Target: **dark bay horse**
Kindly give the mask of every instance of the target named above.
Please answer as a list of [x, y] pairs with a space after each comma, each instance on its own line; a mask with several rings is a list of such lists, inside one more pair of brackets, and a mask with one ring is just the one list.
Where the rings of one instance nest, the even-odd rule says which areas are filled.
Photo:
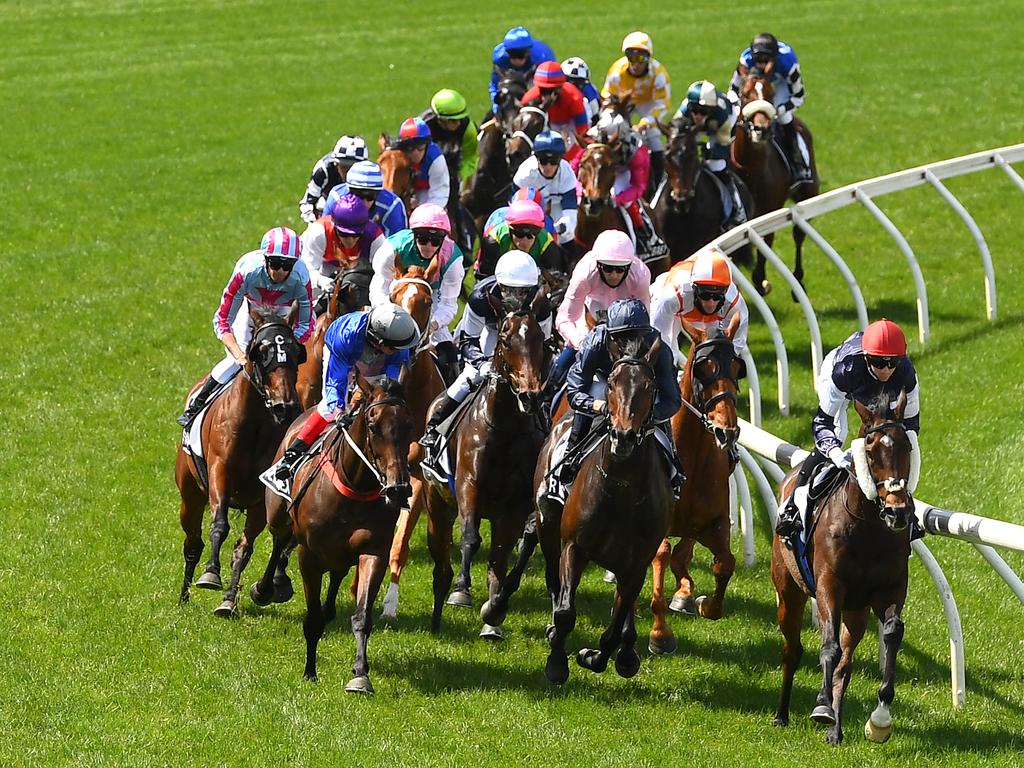
[[538, 106], [523, 106], [512, 120], [505, 138], [505, 154], [510, 173], [513, 177], [523, 162], [531, 156], [533, 151], [533, 143], [537, 135], [548, 127], [548, 117], [546, 112]]
[[505, 153], [505, 140], [502, 126], [494, 119], [483, 125], [478, 136], [478, 158], [476, 171], [467, 180], [460, 194], [461, 204], [473, 219], [477, 232], [482, 232], [485, 222], [492, 212], [498, 208], [507, 205], [513, 190], [513, 181]]
[[[308, 461], [296, 471], [292, 487], [295, 500], [292, 504], [267, 489], [267, 522], [273, 537], [273, 550], [261, 580], [249, 590], [256, 605], [268, 605], [275, 597], [274, 579], [282, 557], [294, 534], [298, 544], [298, 557], [307, 609], [303, 627], [306, 644], [305, 680], [316, 680], [317, 646], [326, 625], [336, 614], [336, 599], [341, 581], [354, 565], [357, 569], [358, 591], [351, 623], [356, 642], [356, 658], [346, 691], [372, 693], [367, 656], [367, 642], [373, 626], [372, 609], [384, 577], [398, 513], [409, 492], [408, 456], [413, 424], [401, 383], [386, 379], [372, 382], [356, 375], [357, 392], [351, 407], [356, 415], [346, 436], [340, 427], [329, 433], [319, 460]], [[279, 449], [277, 459], [308, 417], [308, 413], [294, 422]], [[331, 573], [327, 599], [321, 604], [323, 574]]]
[[[681, 612], [716, 620], [723, 615], [726, 587], [736, 567], [730, 546], [729, 478], [735, 466], [734, 447], [739, 435], [736, 410], [739, 378], [743, 375], [743, 364], [731, 342], [741, 319], [735, 316], [726, 330], [713, 327], [707, 330], [683, 321], [683, 327], [692, 341], [680, 387], [683, 406], [672, 419], [672, 432], [679, 458], [688, 480], [674, 508], [669, 535], [681, 537], [673, 553], [666, 538], [653, 561], [652, 628], [648, 647], [655, 654], [671, 653], [678, 645], [666, 619], [666, 603], [663, 586], [666, 566], [670, 565], [677, 581], [671, 607]], [[693, 595], [693, 581], [689, 573], [695, 541], [712, 551], [715, 593], [709, 598], [697, 602]]]
[[[430, 482], [427, 498], [428, 520], [428, 545], [434, 562], [432, 631], [439, 631], [443, 606], [454, 576], [450, 556], [453, 523], [458, 517], [461, 531], [461, 568], [448, 604], [472, 606], [470, 566], [481, 543], [480, 520], [491, 520], [491, 546], [488, 565], [488, 595], [492, 600], [502, 586], [512, 548], [522, 532], [532, 506], [532, 477], [546, 430], [541, 421], [541, 392], [548, 354], [543, 333], [532, 310], [520, 310], [503, 315], [498, 306], [500, 321], [491, 370], [463, 416], [447, 438], [447, 454], [454, 471], [450, 486]], [[493, 624], [486, 621], [481, 636], [491, 640], [504, 637], [500, 623]]]
[[[721, 234], [724, 212], [721, 193], [712, 173], [703, 167], [697, 136], [699, 132], [687, 118], [675, 118], [668, 127], [659, 126], [668, 139], [666, 154], [666, 178], [652, 202], [653, 218], [656, 228], [669, 247], [673, 264], [687, 258]], [[749, 263], [751, 247], [747, 244], [731, 255], [736, 262]], [[748, 212], [753, 208], [749, 192], [740, 185], [740, 193]]]
[[380, 153], [377, 162], [381, 169], [383, 180], [383, 186], [401, 199], [405, 207], [407, 214], [411, 213], [414, 187], [414, 177], [412, 165], [406, 153], [400, 149], [392, 147], [390, 138], [387, 133], [381, 133], [378, 143]]
[[582, 648], [577, 655], [578, 665], [595, 672], [603, 672], [616, 648], [615, 668], [619, 675], [630, 679], [640, 668], [640, 659], [636, 651], [635, 602], [644, 584], [648, 567], [668, 531], [673, 503], [668, 465], [655, 439], [652, 418], [657, 387], [654, 365], [661, 343], [660, 338], [644, 355], [635, 349], [611, 350], [615, 362], [609, 374], [607, 404], [610, 428], [596, 449], [584, 459], [563, 507], [545, 495], [553, 447], [571, 423], [571, 416], [563, 420], [544, 445], [534, 478], [538, 531], [544, 556], [547, 587], [552, 600], [553, 626], [547, 631], [551, 648], [544, 671], [549, 682], [562, 685], [570, 675], [565, 644], [576, 623], [576, 592], [585, 567], [591, 561], [616, 574], [616, 586], [611, 620], [596, 649]]
[[175, 469], [175, 479], [181, 495], [180, 522], [185, 535], [183, 552], [185, 564], [179, 602], [189, 601], [189, 589], [204, 547], [202, 525], [204, 508], [209, 504], [213, 518], [210, 531], [211, 556], [196, 586], [209, 589], [221, 589], [220, 549], [229, 532], [228, 512], [231, 507], [246, 510], [246, 520], [243, 532], [234, 549], [231, 581], [223, 602], [215, 611], [216, 615], [231, 616], [236, 614], [235, 602], [240, 574], [251, 555], [253, 542], [265, 525], [264, 488], [258, 477], [272, 463], [273, 455], [290, 421], [299, 410], [296, 388], [297, 371], [305, 351], [295, 337], [292, 328], [298, 308], [296, 304], [286, 320], [266, 311], [250, 310], [254, 330], [246, 352], [247, 362], [225, 393], [211, 403], [201, 426], [201, 439], [205, 473], [179, 444]]
[[[777, 111], [772, 104], [774, 89], [769, 79], [755, 70], [751, 70], [741, 84], [741, 116], [734, 133], [735, 139], [731, 147], [731, 164], [750, 191], [754, 204], [753, 218], [783, 207], [788, 199], [798, 202], [820, 194], [820, 186], [815, 161], [812, 136], [804, 123], [794, 116], [795, 124], [808, 149], [812, 179], [797, 185], [783, 151], [775, 140]], [[792, 234], [795, 248], [794, 275], [803, 285], [802, 246], [807, 234], [798, 226], [792, 226]], [[753, 272], [752, 279], [759, 293], [767, 294], [771, 287], [765, 278], [765, 258], [758, 252]], [[770, 248], [774, 239], [774, 233], [769, 233], [764, 239]]]
[[[811, 719], [830, 726], [826, 738], [831, 745], [842, 742], [842, 704], [851, 673], [854, 650], [863, 636], [872, 609], [882, 625], [883, 669], [877, 704], [864, 728], [869, 741], [885, 742], [893, 732], [890, 708], [894, 698], [895, 661], [905, 631], [901, 616], [907, 593], [910, 546], [909, 525], [914, 506], [906, 487], [910, 471], [910, 442], [902, 422], [907, 394], [901, 393], [892, 411], [887, 401], [871, 409], [853, 401], [862, 421], [859, 440], [853, 442], [856, 472], [849, 474], [818, 506], [806, 551], [816, 588], [806, 584], [796, 565], [792, 551], [785, 546], [778, 535], [773, 537], [771, 573], [778, 597], [778, 622], [783, 635], [781, 696], [774, 725], [787, 726], [793, 679], [803, 651], [800, 634], [805, 605], [809, 596], [816, 597], [822, 644], [820, 655], [823, 678]], [[789, 496], [797, 470], [792, 470], [785, 479], [780, 490], [780, 499]]]

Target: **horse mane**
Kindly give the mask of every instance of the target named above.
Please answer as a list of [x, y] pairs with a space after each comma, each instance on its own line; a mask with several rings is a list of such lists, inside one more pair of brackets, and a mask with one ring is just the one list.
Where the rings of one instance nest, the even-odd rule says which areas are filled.
[[396, 253], [395, 259], [394, 274], [398, 278], [422, 279], [429, 283], [433, 284], [440, 269], [437, 253], [432, 257], [425, 269], [417, 265], [413, 265], [403, 270], [399, 268], [399, 258]]
[[404, 385], [397, 380], [386, 377], [381, 380], [379, 385], [382, 390], [385, 397], [405, 398], [405, 392]]
[[250, 308], [250, 314], [256, 319], [260, 321], [260, 326], [270, 324], [284, 324], [284, 319], [278, 313], [267, 307], [260, 306]]

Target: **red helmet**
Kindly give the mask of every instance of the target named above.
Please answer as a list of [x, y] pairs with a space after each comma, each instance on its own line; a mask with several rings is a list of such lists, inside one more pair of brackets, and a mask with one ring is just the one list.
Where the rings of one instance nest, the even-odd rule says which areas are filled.
[[566, 78], [558, 62], [548, 61], [540, 64], [537, 68], [534, 75], [534, 85], [540, 88], [558, 88], [566, 82]]
[[862, 341], [862, 350], [864, 354], [882, 357], [889, 357], [902, 356], [906, 354], [907, 346], [905, 335], [897, 324], [884, 318], [870, 324], [865, 330]]

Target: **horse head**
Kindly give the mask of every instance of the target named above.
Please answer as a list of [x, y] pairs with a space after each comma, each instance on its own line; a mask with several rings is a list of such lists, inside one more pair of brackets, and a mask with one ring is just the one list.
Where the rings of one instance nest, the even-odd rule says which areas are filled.
[[774, 87], [771, 74], [757, 68], [751, 68], [740, 82], [739, 95], [741, 107], [745, 106], [753, 101], [762, 100], [772, 103], [774, 95]]
[[535, 106], [525, 106], [513, 117], [505, 142], [506, 161], [509, 169], [513, 176], [520, 166], [532, 153], [534, 140], [537, 134], [548, 127], [548, 116], [544, 110]]
[[408, 456], [412, 436], [413, 422], [401, 383], [385, 377], [375, 377], [371, 380], [357, 373], [356, 380], [358, 401], [356, 418], [352, 431], [357, 440], [361, 440], [362, 448], [371, 469], [377, 476], [382, 487], [382, 491], [389, 504], [399, 507], [405, 503], [411, 491]]
[[521, 100], [528, 88], [526, 78], [522, 73], [510, 68], [504, 70], [498, 69], [499, 80], [496, 88], [495, 103], [498, 108], [496, 119], [503, 128], [510, 126], [521, 105]]
[[615, 180], [615, 160], [618, 150], [618, 139], [615, 144], [597, 142], [590, 144], [586, 149], [580, 162], [578, 176], [582, 190], [581, 209], [585, 216], [592, 217], [600, 215], [605, 207], [614, 207], [613, 189]]
[[670, 124], [668, 146], [665, 154], [666, 164], [666, 171], [670, 192], [670, 200], [674, 206], [687, 210], [692, 202], [696, 192], [701, 166], [695, 128], [691, 122], [685, 118], [676, 118]]
[[741, 111], [740, 124], [748, 139], [754, 144], [767, 144], [771, 139], [773, 126], [778, 114], [776, 109], [772, 103], [764, 99], [755, 99], [744, 105]]
[[433, 300], [433, 290], [427, 276], [427, 270], [415, 264], [403, 270], [400, 261], [396, 256], [396, 278], [391, 286], [389, 297], [391, 302], [400, 306], [410, 314], [417, 324], [425, 340], [429, 340]]
[[306, 361], [307, 353], [305, 347], [296, 339], [293, 330], [298, 311], [298, 305], [294, 303], [286, 319], [267, 309], [252, 308], [249, 313], [253, 323], [253, 333], [246, 351], [247, 365], [246, 375], [278, 425], [289, 423], [299, 413], [299, 403], [296, 388], [298, 367]]
[[733, 451], [740, 433], [736, 410], [739, 388], [738, 381], [746, 374], [745, 362], [737, 355], [732, 341], [742, 319], [736, 314], [726, 329], [713, 326], [707, 329], [684, 320], [681, 325], [694, 343], [687, 358], [687, 370], [684, 378], [689, 378], [695, 406], [702, 412], [708, 421], [708, 429], [714, 435], [718, 448]]
[[411, 162], [405, 152], [392, 146], [390, 138], [387, 133], [381, 133], [378, 144], [380, 152], [377, 162], [381, 170], [384, 188], [389, 190], [402, 200], [409, 211], [414, 181], [414, 173]]
[[334, 287], [328, 305], [328, 315], [333, 319], [341, 315], [355, 311], [369, 305], [369, 285], [372, 278], [372, 272], [363, 263], [356, 266], [341, 270], [336, 273], [334, 280]]
[[890, 407], [888, 397], [873, 408], [854, 401], [855, 408], [862, 421], [860, 435], [851, 448], [854, 455], [857, 480], [865, 497], [877, 503], [880, 515], [889, 529], [896, 532], [904, 530], [909, 524], [914, 506], [908, 487], [911, 465], [911, 443], [902, 421], [907, 401], [906, 391], [901, 391], [894, 406]]
[[631, 455], [634, 449], [641, 444], [651, 425], [657, 389], [654, 365], [662, 343], [659, 336], [646, 350], [647, 340], [641, 337], [628, 339], [622, 343], [613, 336], [609, 342], [609, 350], [613, 363], [608, 379], [607, 407], [610, 420], [610, 447], [613, 458], [623, 459]]
[[493, 371], [509, 386], [516, 398], [521, 413], [539, 413], [545, 367], [546, 349], [544, 335], [536, 318], [535, 307], [545, 297], [539, 291], [531, 307], [499, 315], [500, 321], [492, 365]]

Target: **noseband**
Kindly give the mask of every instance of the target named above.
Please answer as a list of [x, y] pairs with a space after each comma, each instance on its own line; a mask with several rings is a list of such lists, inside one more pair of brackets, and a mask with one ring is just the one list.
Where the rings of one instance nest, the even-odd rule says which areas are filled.
[[[294, 338], [291, 327], [282, 321], [275, 321], [263, 325], [254, 333], [246, 351], [246, 356], [252, 364], [252, 375], [243, 366], [241, 371], [263, 401], [266, 408], [271, 411], [274, 405], [267, 391], [265, 384], [267, 375], [274, 369], [293, 363], [285, 347], [286, 339], [280, 332], [283, 328]], [[260, 360], [259, 346], [274, 330], [279, 331], [272, 340], [275, 347], [273, 365], [264, 366]], [[256, 356], [251, 354], [255, 348]]]
[[[691, 367], [691, 384], [694, 397], [700, 407], [700, 410], [684, 398], [682, 403], [700, 420], [703, 427], [709, 432], [714, 433], [715, 428], [708, 415], [712, 408], [718, 403], [725, 400], [731, 400], [735, 406], [737, 402], [737, 393], [732, 390], [723, 391], [704, 400], [703, 394], [705, 389], [716, 381], [724, 379], [733, 383], [738, 391], [738, 380], [731, 376], [729, 365], [736, 357], [734, 348], [730, 339], [719, 337], [702, 342], [695, 347]], [[702, 379], [697, 377], [694, 372], [698, 365], [709, 359], [713, 360], [715, 367], [711, 375]]]
[[[386, 487], [386, 479], [379, 469], [378, 458], [373, 448], [372, 440], [367, 437], [365, 441], [367, 451], [370, 457], [365, 454], [355, 442], [346, 428], [339, 424], [339, 428], [346, 441], [361, 461], [370, 471], [382, 490]], [[387, 405], [405, 405], [406, 401], [400, 397], [387, 396], [361, 407], [369, 422], [369, 411], [375, 408]]]
[[[907, 480], [895, 478], [891, 476], [881, 481], [877, 480], [867, 467], [868, 478], [875, 488], [874, 500], [879, 511], [880, 517], [892, 528], [891, 522], [896, 523], [896, 516], [894, 512], [887, 512], [890, 508], [885, 506], [884, 496], [878, 490], [883, 489], [887, 493], [907, 492]], [[873, 426], [865, 430], [863, 438], [873, 433], [894, 429], [898, 429], [906, 434], [906, 426], [901, 422], [890, 420]], [[913, 511], [913, 501], [908, 491], [907, 496], [910, 501], [909, 512]]]
[[[646, 359], [628, 355], [619, 358], [612, 367], [608, 375], [608, 380], [610, 381], [616, 370], [621, 366], [627, 365], [641, 368], [649, 374], [651, 381], [655, 381], [657, 377], [656, 373], [653, 367]], [[653, 432], [654, 426], [654, 409], [652, 400], [652, 406], [643, 423], [636, 432], [635, 437], [635, 444], [638, 448], [647, 436]], [[609, 429], [611, 429], [609, 418]]]

